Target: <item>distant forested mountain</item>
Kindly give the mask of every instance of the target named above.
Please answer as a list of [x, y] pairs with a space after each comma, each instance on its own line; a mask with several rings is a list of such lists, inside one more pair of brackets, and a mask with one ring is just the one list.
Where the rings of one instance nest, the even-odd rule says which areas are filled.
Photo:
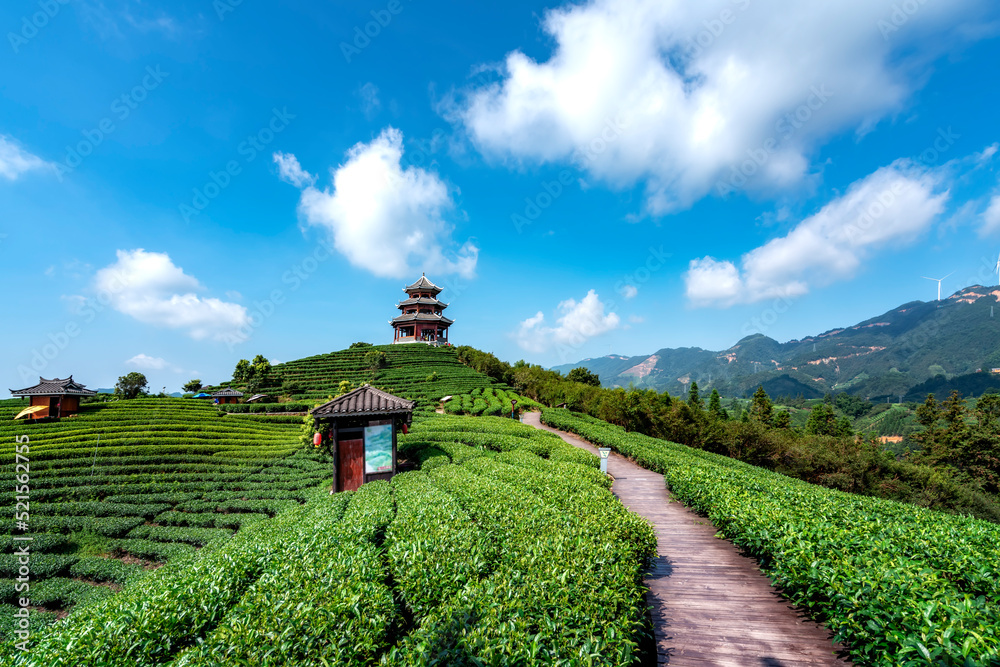
[[858, 324], [783, 343], [760, 334], [746, 337], [727, 350], [711, 351], [698, 348], [665, 348], [646, 356], [628, 357], [613, 355], [555, 367], [564, 373], [580, 365], [600, 375], [603, 385], [649, 387], [677, 394], [685, 392], [693, 380], [704, 390], [715, 388], [724, 396], [748, 396], [761, 384], [771, 396], [817, 397], [829, 392], [845, 392], [873, 400], [917, 400], [927, 387], [938, 394], [956, 387], [966, 395], [977, 395], [1000, 385], [1000, 287], [976, 286], [963, 289], [939, 302], [914, 301]]

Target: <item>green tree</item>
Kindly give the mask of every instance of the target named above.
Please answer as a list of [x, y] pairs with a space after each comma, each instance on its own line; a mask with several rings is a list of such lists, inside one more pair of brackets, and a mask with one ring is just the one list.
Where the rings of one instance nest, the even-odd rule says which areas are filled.
[[832, 406], [825, 403], [821, 403], [812, 408], [805, 427], [805, 433], [812, 435], [834, 436], [837, 435], [838, 429], [836, 416]]
[[570, 370], [566, 377], [567, 380], [584, 384], [597, 387], [601, 386], [600, 377], [596, 374], [584, 367], [577, 367]]
[[245, 359], [241, 359], [237, 364], [234, 370], [232, 378], [234, 383], [241, 384], [245, 384], [252, 371], [251, 363]]
[[189, 393], [195, 393], [199, 391], [202, 387], [202, 383], [200, 379], [193, 379], [185, 383], [182, 387], [183, 391]]
[[136, 372], [131, 372], [126, 375], [119, 377], [115, 387], [115, 392], [122, 395], [126, 399], [131, 399], [135, 398], [148, 389], [148, 382], [146, 378], [142, 373]]
[[771, 424], [773, 417], [773, 404], [761, 384], [752, 397], [750, 409], [750, 418], [756, 421], [766, 424]]
[[693, 410], [700, 411], [705, 407], [701, 398], [700, 398], [698, 386], [696, 382], [692, 381], [690, 389], [689, 388], [688, 404]]
[[721, 406], [721, 398], [717, 390], [713, 388], [708, 404], [708, 412], [710, 417], [714, 419], [718, 419], [722, 417], [723, 410]]
[[791, 427], [791, 420], [790, 413], [785, 410], [779, 410], [774, 413], [773, 424], [775, 428], [787, 429]]

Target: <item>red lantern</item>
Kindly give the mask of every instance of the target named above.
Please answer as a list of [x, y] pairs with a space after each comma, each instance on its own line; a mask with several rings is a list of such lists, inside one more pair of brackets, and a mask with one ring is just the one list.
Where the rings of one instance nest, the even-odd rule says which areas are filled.
[[321, 433], [317, 432], [314, 435], [313, 442], [316, 447], [318, 447], [322, 444], [322, 440], [323, 438]]
[[408, 433], [408, 429], [407, 424], [404, 423], [403, 426], [403, 431], [404, 435]]

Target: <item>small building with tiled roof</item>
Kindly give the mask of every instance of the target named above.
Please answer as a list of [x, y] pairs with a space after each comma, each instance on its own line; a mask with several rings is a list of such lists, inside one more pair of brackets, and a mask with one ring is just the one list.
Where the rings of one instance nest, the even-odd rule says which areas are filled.
[[226, 388], [211, 394], [211, 396], [217, 404], [234, 404], [239, 403], [239, 399], [245, 395], [241, 392], [230, 388]]
[[96, 391], [87, 389], [85, 385], [75, 381], [71, 375], [65, 379], [51, 379], [39, 378], [39, 383], [34, 386], [18, 390], [9, 390], [14, 397], [24, 397], [30, 400], [30, 408], [37, 408], [26, 415], [33, 419], [50, 418], [57, 418], [70, 415], [79, 411], [80, 399], [84, 397], [97, 395]]
[[397, 471], [397, 434], [399, 430], [405, 432], [412, 419], [415, 402], [398, 397], [366, 384], [313, 409], [311, 413], [319, 430], [315, 444], [319, 447], [325, 440], [330, 447], [335, 463], [333, 491], [355, 490], [366, 482], [391, 479]]
[[449, 306], [436, 297], [442, 290], [423, 275], [418, 281], [403, 288], [409, 297], [395, 306], [402, 312], [390, 322], [394, 329], [394, 343], [407, 343], [420, 342], [437, 345], [448, 344], [448, 329], [454, 321], [444, 316], [442, 311]]

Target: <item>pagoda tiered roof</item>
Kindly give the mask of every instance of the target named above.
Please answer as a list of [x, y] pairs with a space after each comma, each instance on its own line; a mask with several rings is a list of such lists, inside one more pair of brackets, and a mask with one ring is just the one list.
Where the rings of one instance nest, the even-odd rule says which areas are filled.
[[442, 309], [447, 308], [449, 304], [445, 303], [433, 298], [419, 297], [421, 298], [409, 298], [398, 303], [396, 307], [401, 308], [410, 305], [428, 305], [438, 307]]
[[403, 288], [403, 291], [408, 293], [413, 292], [430, 292], [437, 294], [444, 290], [442, 288], [437, 286], [423, 275], [419, 280], [412, 284]]
[[447, 325], [451, 325], [454, 321], [440, 314], [428, 313], [412, 313], [408, 314], [402, 314], [390, 320], [393, 325], [410, 322], [435, 322]]

